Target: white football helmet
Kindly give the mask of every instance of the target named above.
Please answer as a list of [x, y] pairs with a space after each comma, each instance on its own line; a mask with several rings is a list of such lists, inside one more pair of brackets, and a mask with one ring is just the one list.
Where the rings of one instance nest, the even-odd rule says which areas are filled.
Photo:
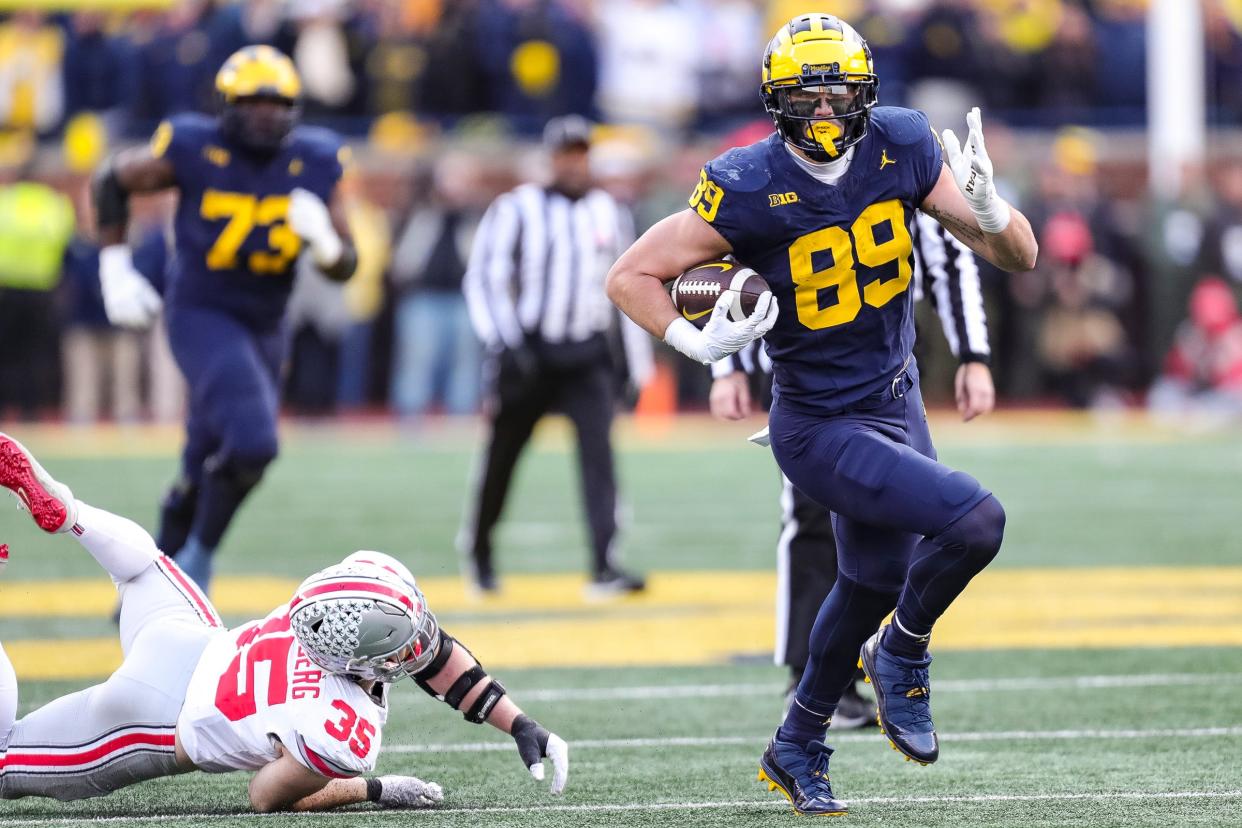
[[298, 588], [289, 604], [292, 631], [309, 658], [327, 671], [363, 679], [390, 682], [418, 673], [434, 659], [440, 642], [438, 624], [408, 569], [390, 556], [374, 552], [357, 552], [338, 564], [311, 575]]

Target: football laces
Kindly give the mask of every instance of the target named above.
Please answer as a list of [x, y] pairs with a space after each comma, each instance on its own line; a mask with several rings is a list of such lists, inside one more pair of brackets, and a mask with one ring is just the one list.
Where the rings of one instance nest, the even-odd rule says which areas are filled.
[[690, 280], [679, 284], [678, 289], [678, 293], [691, 294], [717, 294], [721, 291], [722, 287], [719, 282], [709, 281]]

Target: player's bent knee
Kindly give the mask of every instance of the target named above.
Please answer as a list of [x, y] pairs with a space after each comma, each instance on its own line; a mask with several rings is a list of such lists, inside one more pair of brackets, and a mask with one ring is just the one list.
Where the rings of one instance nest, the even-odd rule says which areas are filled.
[[942, 546], [951, 546], [966, 550], [979, 569], [988, 565], [998, 553], [1002, 542], [1006, 520], [1005, 511], [995, 496], [989, 494], [941, 535]]
[[231, 455], [217, 459], [211, 466], [208, 473], [216, 478], [227, 481], [231, 486], [244, 493], [254, 488], [261, 480], [267, 467], [274, 458], [274, 454], [269, 456], [259, 455]]
[[221, 440], [223, 448], [221, 453], [250, 465], [265, 464], [270, 462], [277, 456], [279, 447], [277, 425], [274, 413], [260, 405], [243, 402], [232, 412], [223, 425]]
[[251, 430], [241, 429], [237, 434], [228, 436], [225, 441], [227, 457], [233, 462], [241, 466], [263, 468], [275, 459], [278, 453], [278, 442], [275, 429], [256, 429]]

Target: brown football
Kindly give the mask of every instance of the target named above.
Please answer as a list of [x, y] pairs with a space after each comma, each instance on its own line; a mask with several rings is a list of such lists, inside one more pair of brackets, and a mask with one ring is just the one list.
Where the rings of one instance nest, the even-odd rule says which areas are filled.
[[731, 259], [721, 259], [701, 263], [687, 270], [673, 281], [670, 288], [671, 296], [675, 306], [682, 316], [701, 330], [706, 325], [717, 301], [723, 292], [732, 292], [733, 299], [729, 315], [732, 320], [741, 321], [754, 312], [758, 299], [769, 287], [762, 277], [753, 270]]

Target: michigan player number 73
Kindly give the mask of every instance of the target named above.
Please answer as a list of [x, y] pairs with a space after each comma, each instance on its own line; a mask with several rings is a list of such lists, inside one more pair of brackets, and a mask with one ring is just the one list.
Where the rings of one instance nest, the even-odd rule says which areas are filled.
[[[158, 126], [147, 146], [124, 149], [97, 170], [93, 188], [100, 244], [100, 277], [105, 309], [112, 324], [135, 328], [147, 327], [163, 309], [170, 348], [189, 389], [182, 469], [162, 501], [158, 542], [202, 589], [208, 590], [215, 555], [233, 518], [278, 453], [277, 421], [280, 367], [288, 344], [283, 322], [299, 258], [306, 256], [328, 278], [342, 282], [354, 273], [357, 258], [347, 230], [340, 184], [347, 152], [339, 137], [327, 130], [300, 124], [301, 82], [292, 60], [270, 46], [248, 46], [231, 55], [219, 69], [215, 81], [219, 110], [215, 117], [194, 113], [179, 114]], [[175, 248], [161, 297], [135, 269], [127, 239], [130, 195], [170, 189], [179, 193], [174, 223]]]

